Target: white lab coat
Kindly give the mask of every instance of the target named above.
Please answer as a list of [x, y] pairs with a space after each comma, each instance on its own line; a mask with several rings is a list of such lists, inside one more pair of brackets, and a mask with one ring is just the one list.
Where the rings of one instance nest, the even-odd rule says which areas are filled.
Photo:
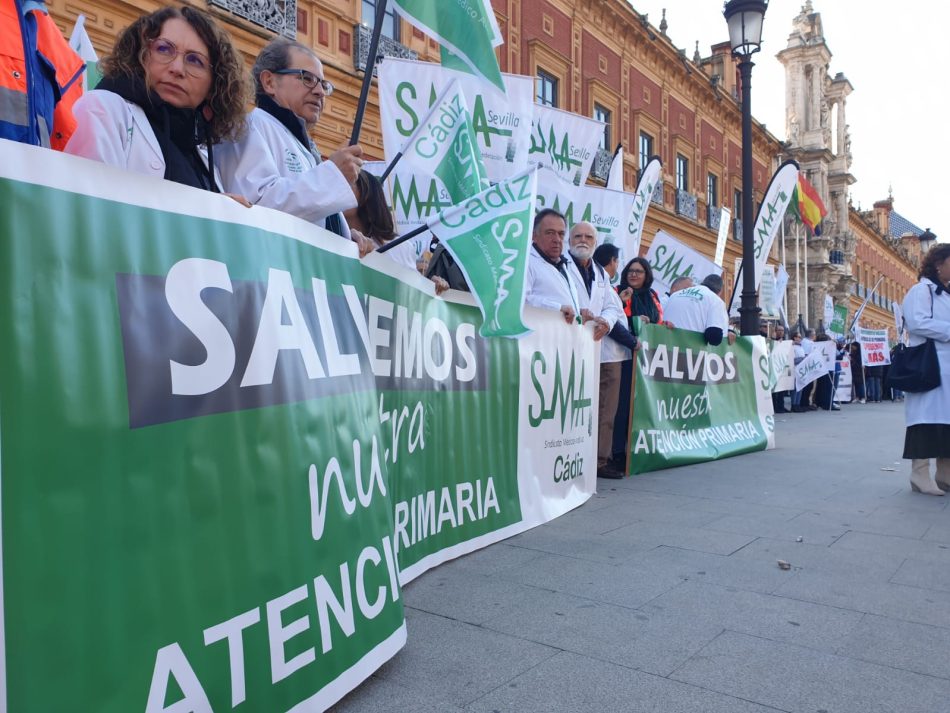
[[677, 328], [685, 329], [701, 333], [710, 328], [720, 328], [725, 338], [728, 328], [728, 318], [723, 300], [703, 285], [698, 285], [678, 291], [670, 295], [664, 307], [664, 320], [670, 322]]
[[[102, 90], [92, 90], [83, 95], [74, 105], [73, 112], [77, 122], [77, 126], [65, 148], [66, 153], [84, 157], [141, 174], [164, 177], [166, 165], [159, 142], [143, 110], [137, 105], [110, 91]], [[199, 152], [207, 164], [205, 148], [200, 145]]]
[[929, 423], [950, 424], [950, 295], [934, 296], [936, 285], [926, 278], [921, 278], [917, 285], [911, 288], [905, 297], [902, 305], [909, 346], [917, 346], [929, 338], [934, 340], [941, 373], [941, 386], [928, 392], [918, 393], [906, 393], [905, 400], [906, 426]]
[[[601, 266], [592, 261], [594, 269], [594, 279], [591, 286], [591, 294], [588, 296], [584, 280], [574, 260], [568, 255], [568, 273], [573, 281], [580, 308], [590, 310], [595, 316], [603, 318], [611, 328], [624, 316], [622, 303], [610, 283], [610, 278]], [[620, 361], [630, 358], [630, 351], [605, 335], [602, 339], [601, 352], [601, 362]]]
[[580, 307], [579, 296], [573, 281], [545, 259], [532, 244], [529, 248], [527, 275], [525, 303], [529, 305], [545, 309], [559, 310], [564, 305], [572, 306], [576, 315], [580, 317]]
[[[214, 159], [226, 191], [246, 197], [251, 203], [277, 209], [324, 227], [326, 216], [356, 207], [357, 201], [352, 188], [335, 164], [330, 161], [318, 162], [310, 151], [279, 120], [260, 108], [256, 108], [246, 117], [247, 131], [238, 142], [227, 142], [215, 147]], [[341, 215], [344, 237], [349, 237], [349, 230]]]

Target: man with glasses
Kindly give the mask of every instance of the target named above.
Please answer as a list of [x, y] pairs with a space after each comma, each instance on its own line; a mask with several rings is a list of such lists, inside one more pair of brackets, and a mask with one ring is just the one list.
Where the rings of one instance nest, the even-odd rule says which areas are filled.
[[362, 149], [357, 145], [339, 149], [323, 161], [308, 132], [318, 121], [324, 109], [326, 97], [333, 93], [333, 85], [325, 79], [322, 64], [310, 49], [297, 42], [281, 38], [271, 42], [261, 51], [252, 70], [255, 86], [257, 107], [247, 116], [247, 132], [238, 142], [225, 145], [214, 154], [226, 191], [246, 196], [252, 203], [277, 209], [297, 216], [358, 243], [361, 255], [372, 249], [372, 243], [356, 231], [350, 231], [341, 213], [358, 205], [354, 187], [362, 162]]

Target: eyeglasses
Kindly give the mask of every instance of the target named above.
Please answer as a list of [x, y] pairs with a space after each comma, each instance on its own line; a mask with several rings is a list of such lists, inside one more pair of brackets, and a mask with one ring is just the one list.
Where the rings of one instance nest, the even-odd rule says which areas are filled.
[[641, 269], [631, 269], [629, 270], [628, 271], [628, 275], [635, 274], [645, 274], [645, 270]]
[[314, 89], [319, 83], [323, 90], [326, 96], [331, 96], [334, 90], [334, 85], [328, 80], [319, 78], [311, 72], [301, 69], [283, 69], [279, 70], [272, 70], [272, 73], [280, 75], [296, 75], [307, 89]]
[[149, 49], [152, 56], [161, 64], [171, 64], [179, 55], [183, 55], [183, 67], [186, 73], [194, 77], [205, 77], [211, 72], [211, 63], [209, 58], [200, 52], [192, 51], [180, 51], [175, 44], [164, 38], [159, 37], [149, 42]]

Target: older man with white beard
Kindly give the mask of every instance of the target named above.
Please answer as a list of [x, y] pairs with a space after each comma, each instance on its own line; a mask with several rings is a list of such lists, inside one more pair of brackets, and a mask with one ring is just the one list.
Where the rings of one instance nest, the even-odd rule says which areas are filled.
[[[589, 222], [581, 222], [574, 225], [570, 232], [568, 274], [574, 282], [584, 321], [595, 321], [594, 339], [599, 340], [603, 338], [600, 372], [600, 386], [598, 444], [598, 477], [617, 479], [624, 474], [609, 464], [612, 451], [613, 422], [617, 408], [622, 359], [604, 357], [618, 351], [617, 344], [632, 351], [637, 347], [636, 338], [626, 329], [622, 305], [618, 295], [611, 285], [611, 274], [593, 258], [597, 240], [597, 231]], [[616, 267], [616, 256], [612, 264]]]

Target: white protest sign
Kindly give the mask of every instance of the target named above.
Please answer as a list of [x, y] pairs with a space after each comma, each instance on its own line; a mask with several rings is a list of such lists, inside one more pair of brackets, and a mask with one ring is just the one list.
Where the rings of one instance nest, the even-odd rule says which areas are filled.
[[834, 309], [834, 302], [832, 296], [826, 293], [824, 303], [823, 317], [826, 328], [830, 326], [834, 319], [835, 314]]
[[552, 169], [560, 177], [578, 187], [585, 183], [604, 132], [604, 123], [576, 114], [535, 103], [528, 159], [529, 164]]
[[530, 144], [534, 97], [534, 79], [526, 76], [503, 74], [507, 96], [502, 95], [489, 83], [470, 74], [444, 68], [435, 63], [405, 60], [389, 57], [378, 68], [380, 113], [386, 157], [391, 161], [450, 82], [457, 79], [470, 109], [474, 134], [490, 180], [496, 183], [525, 169]]
[[839, 402], [850, 402], [852, 398], [851, 394], [852, 390], [852, 373], [850, 356], [846, 355], [838, 361], [841, 367], [838, 377], [838, 385], [835, 396], [835, 400]]
[[710, 274], [722, 275], [722, 267], [717, 265], [711, 260], [678, 240], [664, 231], [658, 230], [645, 257], [652, 267], [654, 279], [653, 289], [660, 295], [668, 292], [673, 281], [679, 276], [692, 276], [697, 283]]
[[794, 358], [794, 343], [790, 341], [771, 341], [769, 354], [771, 379], [773, 392], [791, 391], [795, 389]]
[[634, 202], [635, 194], [586, 185], [576, 186], [562, 179], [551, 168], [538, 169], [537, 209], [552, 208], [562, 213], [566, 219], [568, 230], [575, 224], [582, 221], [590, 222], [598, 232], [598, 243], [618, 243], [625, 237], [627, 222]]
[[813, 349], [799, 364], [795, 365], [795, 389], [800, 391], [810, 383], [821, 377], [827, 377], [829, 373], [834, 371], [836, 348], [834, 342], [828, 341], [824, 342], [816, 342]]
[[890, 355], [888, 344], [887, 330], [874, 330], [856, 326], [854, 330], [856, 338], [861, 343], [862, 355], [863, 366], [881, 366], [890, 364]]
[[714, 263], [721, 267], [723, 266], [724, 254], [728, 236], [728, 232], [731, 216], [730, 210], [725, 207], [721, 207], [720, 219]]

